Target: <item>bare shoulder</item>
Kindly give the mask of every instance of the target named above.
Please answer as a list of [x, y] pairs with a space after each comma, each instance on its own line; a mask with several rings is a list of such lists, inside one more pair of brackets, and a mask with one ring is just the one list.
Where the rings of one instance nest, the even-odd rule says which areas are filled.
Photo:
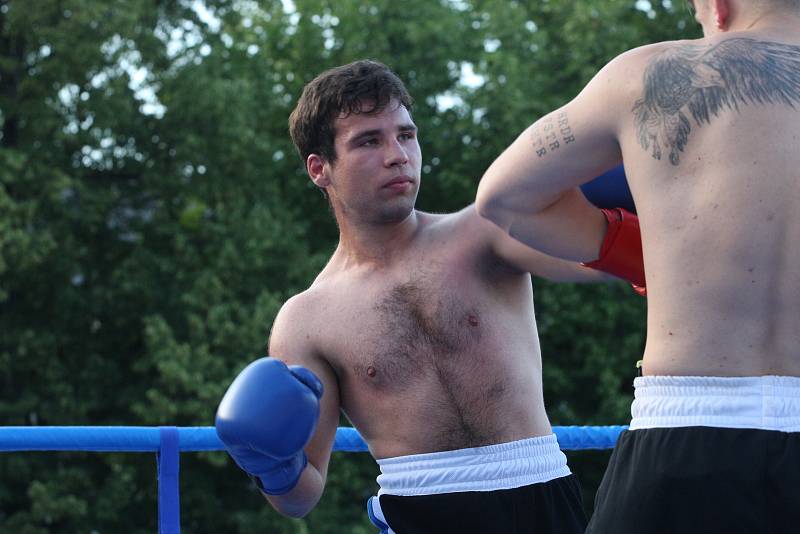
[[697, 49], [708, 44], [702, 39], [697, 40], [686, 40], [666, 41], [644, 45], [631, 49], [620, 54], [607, 63], [586, 87], [597, 90], [598, 86], [608, 90], [611, 95], [623, 96], [627, 95], [625, 89], [637, 90], [641, 88], [646, 70], [654, 60], [690, 49]]
[[533, 250], [512, 238], [502, 229], [487, 219], [479, 215], [475, 204], [471, 204], [457, 213], [462, 230], [461, 234], [465, 236], [475, 247], [475, 253], [495, 263], [503, 264], [514, 272], [534, 272], [530, 264], [524, 265], [519, 261], [518, 252], [534, 252]]
[[[637, 62], [643, 64], [644, 84], [664, 81], [664, 75], [685, 80], [694, 88], [716, 87], [722, 90], [730, 90], [737, 98], [759, 100], [748, 93], [747, 88], [736, 86], [739, 78], [746, 78], [746, 83], [759, 85], [759, 79], [773, 78], [775, 84], [796, 84], [800, 78], [800, 45], [780, 41], [746, 32], [732, 32], [701, 39], [666, 42], [635, 49], [619, 57], [621, 62]], [[770, 95], [762, 95], [761, 99], [768, 100]]]
[[426, 247], [434, 250], [437, 254], [446, 252], [451, 258], [459, 257], [459, 261], [476, 266], [485, 265], [487, 261], [495, 262], [503, 259], [495, 253], [495, 246], [498, 241], [503, 239], [505, 234], [500, 228], [478, 214], [476, 207], [473, 203], [458, 211], [446, 214], [432, 214], [422, 213], [426, 235], [425, 239]]
[[484, 217], [480, 216], [474, 203], [458, 211], [445, 215], [438, 215], [432, 221], [431, 227], [432, 233], [446, 235], [450, 244], [459, 242], [470, 248], [475, 255], [492, 255], [499, 256], [495, 259], [504, 259], [502, 255], [498, 255], [498, 245], [513, 243], [520, 244], [511, 238], [499, 227]]
[[646, 56], [639, 81], [641, 88], [632, 108], [638, 143], [656, 160], [667, 159], [674, 167], [680, 163], [693, 131], [703, 126], [713, 124], [724, 112], [740, 113], [747, 106], [778, 105], [791, 110], [800, 105], [800, 45], [770, 40], [743, 31], [694, 41], [678, 41], [654, 47], [652, 53]]
[[319, 357], [320, 340], [315, 336], [319, 329], [314, 326], [320, 320], [316, 315], [316, 310], [320, 309], [319, 303], [323, 297], [320, 288], [312, 287], [288, 299], [280, 309], [273, 323], [269, 340], [269, 349], [270, 355], [290, 363], [308, 364], [312, 360]]
[[594, 77], [587, 85], [583, 92], [590, 93], [600, 92], [605, 93], [605, 97], [613, 100], [630, 98], [641, 91], [644, 73], [653, 59], [678, 48], [687, 46], [694, 41], [669, 41], [645, 45], [624, 52], [609, 61]]
[[688, 47], [695, 47], [704, 45], [704, 39], [686, 40], [664, 41], [641, 46], [631, 49], [620, 54], [607, 64], [606, 68], [614, 70], [629, 68], [643, 68], [654, 58], [662, 54]]
[[718, 58], [727, 56], [744, 57], [774, 53], [781, 53], [785, 59], [790, 59], [800, 51], [800, 47], [798, 43], [789, 42], [769, 36], [760, 35], [749, 32], [729, 32], [709, 37], [696, 39], [665, 41], [646, 45], [632, 49], [621, 54], [607, 65], [612, 68], [617, 68], [621, 65], [632, 64], [648, 65], [653, 61], [669, 60], [672, 56], [696, 61], [701, 59], [708, 60], [712, 57]]
[[432, 236], [446, 235], [449, 243], [461, 242], [468, 246], [474, 247], [478, 249], [484, 248], [490, 245], [492, 240], [500, 230], [486, 219], [479, 215], [474, 203], [458, 211], [446, 214], [422, 214], [427, 220], [428, 228]]
[[478, 230], [491, 228], [494, 225], [488, 224], [490, 225], [483, 224], [486, 222], [478, 213], [474, 203], [472, 203], [458, 211], [448, 215], [448, 220], [464, 229], [465, 233], [469, 233]]
[[433, 213], [417, 210], [417, 217], [420, 223], [420, 231], [418, 235], [420, 242], [430, 246], [445, 242], [451, 246], [457, 243], [470, 243], [470, 233], [474, 228], [474, 218], [477, 214], [474, 209], [470, 210], [471, 206], [455, 212], [445, 213]]
[[513, 277], [528, 273], [543, 277], [551, 281], [574, 282], [595, 282], [610, 279], [607, 275], [584, 267], [577, 263], [559, 259], [535, 250], [512, 238], [504, 231], [487, 219], [480, 216], [474, 204], [470, 205], [438, 221], [449, 236], [463, 243], [462, 252], [472, 260], [476, 267], [493, 267], [483, 272], [491, 272], [492, 276]]

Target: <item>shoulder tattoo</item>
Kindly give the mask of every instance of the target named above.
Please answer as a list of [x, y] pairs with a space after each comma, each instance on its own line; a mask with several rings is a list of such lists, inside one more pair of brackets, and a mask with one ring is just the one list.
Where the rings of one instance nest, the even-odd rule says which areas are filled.
[[712, 46], [685, 45], [672, 48], [653, 58], [644, 73], [644, 94], [633, 106], [639, 144], [657, 160], [661, 159], [663, 151], [667, 151], [671, 165], [678, 165], [691, 130], [692, 120], [699, 126], [710, 121], [724, 110], [738, 111], [741, 106], [772, 104], [784, 105], [793, 108], [800, 104], [800, 46], [761, 41], [747, 38], [733, 38]]

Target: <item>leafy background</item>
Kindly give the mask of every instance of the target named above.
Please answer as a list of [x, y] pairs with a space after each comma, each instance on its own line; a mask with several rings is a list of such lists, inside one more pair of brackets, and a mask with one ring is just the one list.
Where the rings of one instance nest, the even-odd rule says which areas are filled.
[[[699, 35], [682, 0], [505, 1], [471, 0], [273, 1], [217, 0], [0, 0], [0, 367], [0, 421], [5, 425], [211, 425], [218, 400], [236, 373], [264, 351], [270, 325], [283, 300], [306, 287], [335, 247], [337, 231], [323, 198], [310, 184], [288, 138], [286, 121], [304, 84], [325, 68], [368, 56], [387, 63], [405, 80], [416, 101], [414, 116], [420, 128], [425, 163], [421, 210], [453, 211], [472, 201], [480, 175], [498, 153], [530, 122], [573, 97], [601, 66], [623, 50], [651, 42]], [[621, 284], [595, 286], [555, 285], [536, 279], [535, 297], [544, 357], [545, 395], [553, 424], [624, 424], [628, 419], [634, 365], [644, 346], [645, 303]], [[152, 454], [17, 453], [0, 455], [0, 531], [20, 534], [155, 532], [157, 516], [155, 464]], [[182, 454], [182, 525], [185, 532], [372, 533], [363, 504], [375, 490], [376, 465], [367, 454], [335, 454], [326, 492], [319, 506], [305, 520], [287, 520], [272, 511], [223, 452]], [[587, 512], [609, 455], [606, 451], [570, 453], [569, 461], [584, 485]]]

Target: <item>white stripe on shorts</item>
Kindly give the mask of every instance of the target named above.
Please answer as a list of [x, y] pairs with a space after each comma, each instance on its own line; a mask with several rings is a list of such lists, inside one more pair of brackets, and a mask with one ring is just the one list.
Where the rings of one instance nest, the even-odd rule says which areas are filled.
[[698, 426], [758, 429], [791, 432], [800, 431], [800, 377], [774, 376], [744, 377], [646, 376], [634, 379], [635, 397], [631, 409], [632, 419], [629, 430], [656, 428]]
[[509, 489], [537, 483], [542, 483], [571, 474], [566, 462], [566, 456], [560, 451], [555, 434], [481, 447], [397, 457], [377, 460], [382, 473], [376, 478], [380, 488], [378, 495], [386, 494], [404, 496]]

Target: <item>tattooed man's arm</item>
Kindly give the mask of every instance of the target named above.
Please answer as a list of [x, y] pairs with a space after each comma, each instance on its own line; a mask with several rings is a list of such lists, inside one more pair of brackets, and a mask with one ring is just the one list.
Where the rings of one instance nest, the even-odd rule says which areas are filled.
[[578, 187], [618, 164], [621, 160], [621, 151], [616, 136], [621, 110], [629, 110], [631, 100], [622, 98], [624, 84], [612, 85], [609, 81], [613, 75], [608, 71], [617, 68], [610, 64], [570, 103], [538, 120], [525, 130], [487, 170], [479, 186], [477, 204], [479, 213], [499, 226], [513, 237], [540, 251], [575, 261], [590, 261], [596, 259], [605, 230], [606, 221], [601, 212], [587, 201]]

